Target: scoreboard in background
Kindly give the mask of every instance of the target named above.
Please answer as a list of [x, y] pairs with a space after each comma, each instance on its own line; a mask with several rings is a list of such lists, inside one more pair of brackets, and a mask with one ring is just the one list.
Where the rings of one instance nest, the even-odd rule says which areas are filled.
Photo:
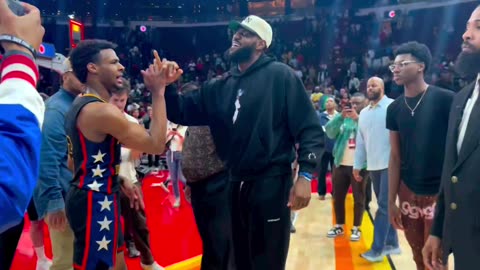
[[80, 41], [84, 39], [84, 26], [82, 23], [72, 20], [69, 21], [70, 42], [71, 48], [75, 48]]

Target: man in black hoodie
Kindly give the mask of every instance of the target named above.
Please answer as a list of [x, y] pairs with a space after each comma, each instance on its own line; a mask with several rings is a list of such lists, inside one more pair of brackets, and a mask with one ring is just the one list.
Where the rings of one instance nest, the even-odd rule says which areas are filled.
[[[230, 27], [235, 31], [228, 54], [234, 65], [230, 72], [226, 73], [222, 78], [204, 85], [200, 91], [181, 94], [171, 87], [166, 91], [167, 115], [169, 120], [185, 126], [209, 125], [220, 158], [225, 161], [230, 175], [232, 201], [231, 206], [233, 241], [236, 268], [244, 270], [257, 269], [284, 270], [288, 251], [290, 235], [290, 210], [298, 210], [307, 206], [311, 196], [310, 182], [317, 163], [323, 152], [323, 132], [314, 109], [302, 83], [291, 68], [264, 55], [272, 40], [272, 29], [267, 22], [256, 16], [248, 16], [244, 21], [231, 23]], [[298, 154], [299, 178], [292, 187], [292, 176], [291, 165], [295, 158], [295, 143], [299, 144]]]

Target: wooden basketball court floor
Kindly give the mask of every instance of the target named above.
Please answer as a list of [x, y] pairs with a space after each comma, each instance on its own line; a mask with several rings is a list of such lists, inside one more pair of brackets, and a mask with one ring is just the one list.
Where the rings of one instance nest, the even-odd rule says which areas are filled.
[[[346, 204], [346, 234], [344, 238], [330, 239], [326, 237], [326, 233], [334, 223], [333, 206], [331, 198], [327, 196], [326, 200], [320, 201], [316, 194], [312, 194], [311, 204], [307, 208], [300, 211], [295, 225], [298, 232], [291, 235], [291, 240], [289, 254], [287, 261], [287, 270], [388, 270], [392, 269], [403, 270], [412, 270], [416, 269], [410, 249], [402, 232], [398, 232], [403, 254], [394, 256], [379, 263], [370, 263], [362, 259], [359, 255], [370, 247], [373, 237], [373, 225], [368, 213], [364, 214], [362, 228], [362, 239], [355, 243], [349, 241], [349, 236], [353, 215], [353, 199], [349, 194]], [[201, 258], [201, 241], [198, 234], [190, 205], [182, 198], [181, 207], [177, 209], [172, 207], [174, 201], [173, 192], [167, 193], [158, 187], [158, 183], [163, 182], [166, 178], [166, 174], [161, 173], [145, 179], [143, 188], [145, 197], [148, 227], [151, 231], [151, 245], [153, 254], [157, 262], [162, 265], [168, 270], [198, 270]], [[29, 234], [29, 224], [27, 220], [20, 242], [12, 268], [14, 270], [34, 270], [36, 260]], [[128, 270], [140, 270], [140, 263], [138, 259], [127, 259]], [[46, 230], [45, 237], [46, 255], [51, 258], [50, 241]], [[372, 213], [376, 212], [376, 203], [374, 198], [371, 204]], [[316, 182], [314, 182], [311, 190], [316, 190]]]

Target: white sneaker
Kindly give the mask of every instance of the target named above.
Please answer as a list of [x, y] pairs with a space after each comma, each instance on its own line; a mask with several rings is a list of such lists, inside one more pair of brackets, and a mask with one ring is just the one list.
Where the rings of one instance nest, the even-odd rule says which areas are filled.
[[383, 261], [384, 257], [383, 251], [379, 253], [372, 250], [370, 250], [360, 255], [363, 258], [370, 262], [379, 262]]
[[180, 207], [180, 199], [176, 199], [173, 205], [174, 208], [176, 208]]
[[383, 251], [383, 255], [387, 256], [388, 255], [400, 255], [402, 253], [400, 247], [386, 246], [385, 246]]
[[357, 228], [355, 228], [351, 230], [351, 234], [350, 241], [355, 242], [359, 241], [361, 237], [361, 231]]
[[141, 263], [141, 266], [143, 270], [165, 270], [164, 268], [160, 266], [157, 262], [155, 262], [151, 265], [145, 265]]
[[36, 269], [37, 270], [49, 270], [52, 264], [52, 261], [47, 259], [40, 259], [42, 260], [37, 260]]

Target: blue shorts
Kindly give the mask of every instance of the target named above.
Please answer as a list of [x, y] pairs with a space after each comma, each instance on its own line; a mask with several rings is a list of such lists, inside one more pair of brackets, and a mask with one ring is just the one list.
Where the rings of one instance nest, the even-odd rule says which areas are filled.
[[82, 190], [72, 186], [67, 195], [66, 202], [66, 214], [75, 237], [74, 244], [74, 270], [92, 270], [103, 269], [107, 270], [115, 265], [116, 258], [116, 254], [124, 250], [124, 242], [120, 219], [120, 208], [119, 193], [114, 193], [109, 195], [102, 193], [91, 191]]

